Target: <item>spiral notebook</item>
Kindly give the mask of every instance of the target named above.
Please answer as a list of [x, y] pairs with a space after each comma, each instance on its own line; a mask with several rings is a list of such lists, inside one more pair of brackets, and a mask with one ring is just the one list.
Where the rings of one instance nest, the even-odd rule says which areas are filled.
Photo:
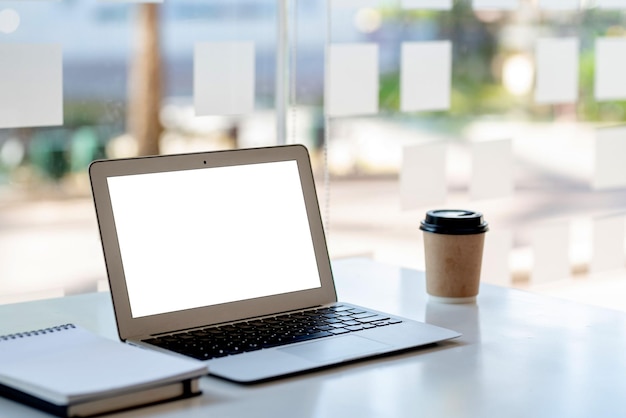
[[75, 325], [68, 324], [39, 330], [0, 336], [0, 395], [62, 417], [89, 416], [156, 403], [185, 398], [200, 394], [198, 379], [207, 373], [207, 367], [200, 362], [144, 349], [104, 338]]

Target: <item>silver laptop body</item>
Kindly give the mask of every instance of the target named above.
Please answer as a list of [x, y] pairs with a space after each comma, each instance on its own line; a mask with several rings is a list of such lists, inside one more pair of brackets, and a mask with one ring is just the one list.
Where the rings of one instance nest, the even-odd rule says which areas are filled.
[[[288, 344], [268, 344], [237, 354], [229, 352], [207, 360], [211, 374], [237, 382], [251, 383], [363, 358], [421, 346], [457, 337], [456, 332], [337, 301], [308, 152], [303, 145], [94, 161], [89, 170], [93, 195], [120, 340], [162, 350], [171, 348], [146, 342], [205, 334], [220, 329], [256, 325], [268, 331], [263, 318], [273, 324], [278, 320], [315, 315], [314, 310], [327, 315], [315, 324], [323, 324], [325, 331], [316, 330], [323, 338], [300, 329], [309, 340], [296, 339]], [[339, 313], [346, 323], [333, 323]]]

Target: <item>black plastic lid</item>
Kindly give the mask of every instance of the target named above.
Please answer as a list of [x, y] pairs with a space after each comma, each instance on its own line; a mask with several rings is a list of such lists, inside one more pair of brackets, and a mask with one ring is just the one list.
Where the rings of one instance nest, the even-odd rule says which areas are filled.
[[425, 220], [421, 221], [420, 229], [427, 232], [443, 234], [458, 235], [466, 235], [488, 232], [488, 224], [485, 222], [481, 213], [468, 210], [446, 209], [440, 209], [427, 211]]

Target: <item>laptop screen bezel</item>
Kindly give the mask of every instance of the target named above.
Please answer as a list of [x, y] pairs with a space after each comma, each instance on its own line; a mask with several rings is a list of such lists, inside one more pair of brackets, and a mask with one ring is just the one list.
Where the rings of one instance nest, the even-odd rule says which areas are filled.
[[[308, 151], [303, 145], [287, 145], [283, 146], [210, 152], [95, 161], [90, 165], [89, 170], [92, 192], [119, 335], [122, 340], [142, 338], [147, 336], [267, 315], [331, 303], [337, 299]], [[240, 165], [275, 162], [296, 160], [321, 284], [321, 287], [282, 294], [136, 318], [132, 314], [107, 180], [109, 177]]]

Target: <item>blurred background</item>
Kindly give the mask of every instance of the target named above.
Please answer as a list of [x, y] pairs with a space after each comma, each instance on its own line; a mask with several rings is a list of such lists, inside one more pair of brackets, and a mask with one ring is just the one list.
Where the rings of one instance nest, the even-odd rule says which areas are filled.
[[[87, 171], [93, 159], [254, 147], [281, 143], [281, 123], [285, 126], [284, 143], [305, 143], [312, 155], [331, 258], [363, 256], [408, 267], [423, 268], [423, 249], [419, 222], [426, 210], [438, 207], [461, 207], [482, 211], [491, 226], [486, 245], [484, 281], [625, 310], [624, 235], [626, 192], [621, 183], [599, 188], [595, 179], [603, 163], [596, 138], [599, 129], [615, 129], [626, 120], [626, 100], [598, 100], [596, 93], [596, 39], [626, 37], [626, 9], [604, 9], [589, 0], [570, 10], [546, 10], [535, 0], [519, 0], [512, 9], [476, 9], [470, 0], [454, 0], [449, 11], [408, 8], [398, 1], [294, 0], [284, 3], [272, 0], [178, 0], [159, 3], [131, 3], [84, 0], [0, 2], [0, 45], [51, 44], [62, 46], [63, 123], [56, 126], [0, 126], [0, 304], [108, 289]], [[254, 42], [254, 111], [245, 114], [197, 116], [194, 106], [194, 46], [199, 42]], [[360, 43], [378, 46], [378, 110], [375, 114], [329, 117], [324, 110], [328, 46]], [[402, 43], [447, 40], [452, 44], [449, 109], [431, 111], [402, 111]], [[540, 103], [534, 95], [537, 81], [536, 43], [543, 38], [578, 38], [577, 98], [570, 103]], [[403, 204], [403, 183], [425, 181], [412, 177], [408, 149], [434, 143], [446, 144], [445, 162], [432, 176], [444, 176], [445, 194], [437, 200], [418, 199], [413, 205]], [[500, 141], [510, 145], [503, 176], [510, 176], [510, 192], [480, 196], [471, 191], [479, 160], [474, 146], [482, 141]], [[279, 105], [277, 78], [286, 87], [286, 108]]]

